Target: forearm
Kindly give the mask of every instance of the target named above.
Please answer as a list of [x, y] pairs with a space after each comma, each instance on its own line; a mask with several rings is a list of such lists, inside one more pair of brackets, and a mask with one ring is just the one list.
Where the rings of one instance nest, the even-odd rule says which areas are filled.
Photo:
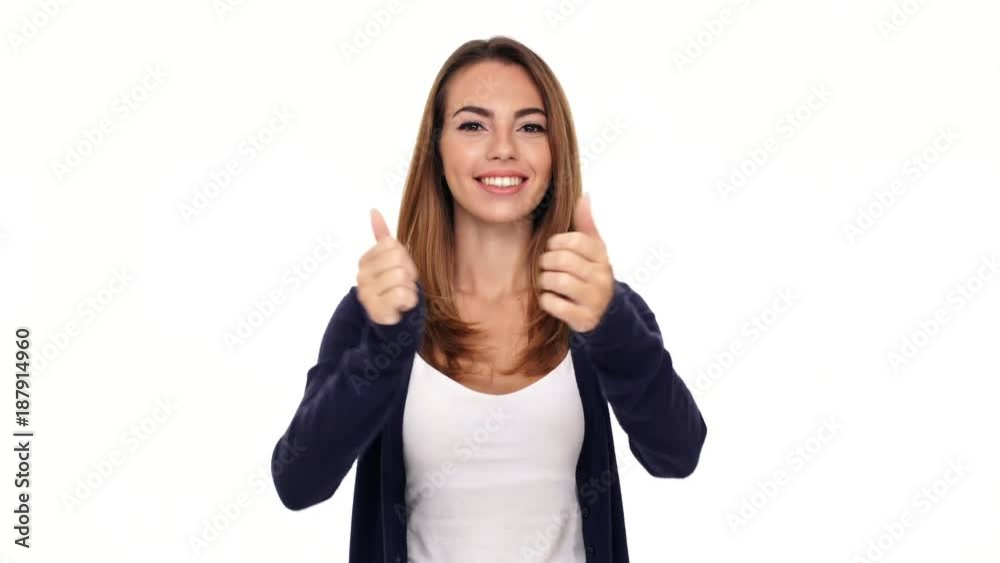
[[[402, 393], [403, 371], [419, 346], [423, 330], [424, 307], [423, 298], [394, 325], [375, 325], [352, 296], [353, 302], [347, 305], [360, 308], [364, 321], [359, 327], [332, 320], [321, 348], [320, 361], [308, 371], [306, 390], [290, 424], [272, 452], [272, 473], [279, 496], [286, 507], [297, 510], [322, 502], [333, 495], [353, 464], [382, 429]], [[335, 312], [346, 318], [350, 310]], [[352, 347], [346, 348], [352, 337], [357, 343]], [[350, 318], [358, 318], [357, 309]]]
[[705, 421], [688, 388], [673, 368], [671, 356], [664, 346], [655, 317], [638, 294], [616, 280], [614, 296], [602, 321], [593, 331], [580, 334], [596, 369], [599, 383], [617, 419], [629, 437], [630, 448], [649, 473], [658, 477], [687, 477], [696, 467], [707, 432]]

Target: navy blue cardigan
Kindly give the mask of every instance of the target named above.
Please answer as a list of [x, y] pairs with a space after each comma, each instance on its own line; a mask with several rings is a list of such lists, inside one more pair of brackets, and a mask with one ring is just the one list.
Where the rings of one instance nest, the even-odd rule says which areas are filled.
[[[359, 301], [354, 285], [336, 308], [323, 337], [317, 365], [308, 370], [304, 395], [291, 421], [272, 451], [272, 475], [280, 501], [290, 510], [300, 510], [330, 499], [357, 460], [350, 542], [349, 563], [401, 563], [407, 561], [405, 487], [402, 429], [403, 412], [413, 360], [422, 340], [426, 310], [425, 291], [418, 280], [418, 305], [403, 314], [397, 325], [374, 324]], [[650, 475], [662, 478], [684, 478], [692, 473], [698, 462], [708, 428], [687, 386], [674, 371], [670, 354], [664, 347], [655, 317], [641, 297], [625, 283], [616, 279], [613, 298], [599, 325], [586, 333], [571, 332], [570, 350], [585, 417], [585, 435], [577, 466], [577, 490], [588, 562], [623, 563], [629, 562], [621, 494], [608, 403], [627, 435], [631, 452]]]

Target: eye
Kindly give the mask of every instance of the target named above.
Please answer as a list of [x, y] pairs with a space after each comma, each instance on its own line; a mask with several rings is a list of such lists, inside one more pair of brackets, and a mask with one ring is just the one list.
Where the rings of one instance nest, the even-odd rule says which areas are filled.
[[[481, 123], [474, 121], [468, 121], [461, 123], [458, 127], [459, 130], [463, 130], [476, 131], [481, 130], [483, 127]], [[476, 129], [473, 127], [478, 127], [481, 129]]]
[[534, 128], [527, 131], [530, 133], [539, 133], [547, 131], [541, 124], [535, 123], [527, 123], [521, 128]]

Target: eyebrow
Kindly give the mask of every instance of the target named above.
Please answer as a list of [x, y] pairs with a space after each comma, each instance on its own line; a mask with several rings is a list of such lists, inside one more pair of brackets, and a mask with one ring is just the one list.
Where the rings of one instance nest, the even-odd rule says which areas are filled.
[[[477, 106], [471, 106], [467, 105], [460, 108], [451, 116], [453, 117], [463, 111], [467, 111], [492, 119], [494, 115], [494, 111]], [[514, 118], [518, 119], [526, 115], [535, 114], [540, 114], [544, 117], [547, 117], [544, 110], [536, 107], [522, 108], [514, 113]]]

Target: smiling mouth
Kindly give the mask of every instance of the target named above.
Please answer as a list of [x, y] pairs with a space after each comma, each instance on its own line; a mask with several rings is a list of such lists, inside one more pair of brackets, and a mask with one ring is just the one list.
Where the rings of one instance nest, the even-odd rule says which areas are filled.
[[501, 190], [519, 188], [527, 179], [526, 177], [518, 176], [490, 177], [484, 177], [475, 177], [475, 179], [482, 185], [488, 187]]

